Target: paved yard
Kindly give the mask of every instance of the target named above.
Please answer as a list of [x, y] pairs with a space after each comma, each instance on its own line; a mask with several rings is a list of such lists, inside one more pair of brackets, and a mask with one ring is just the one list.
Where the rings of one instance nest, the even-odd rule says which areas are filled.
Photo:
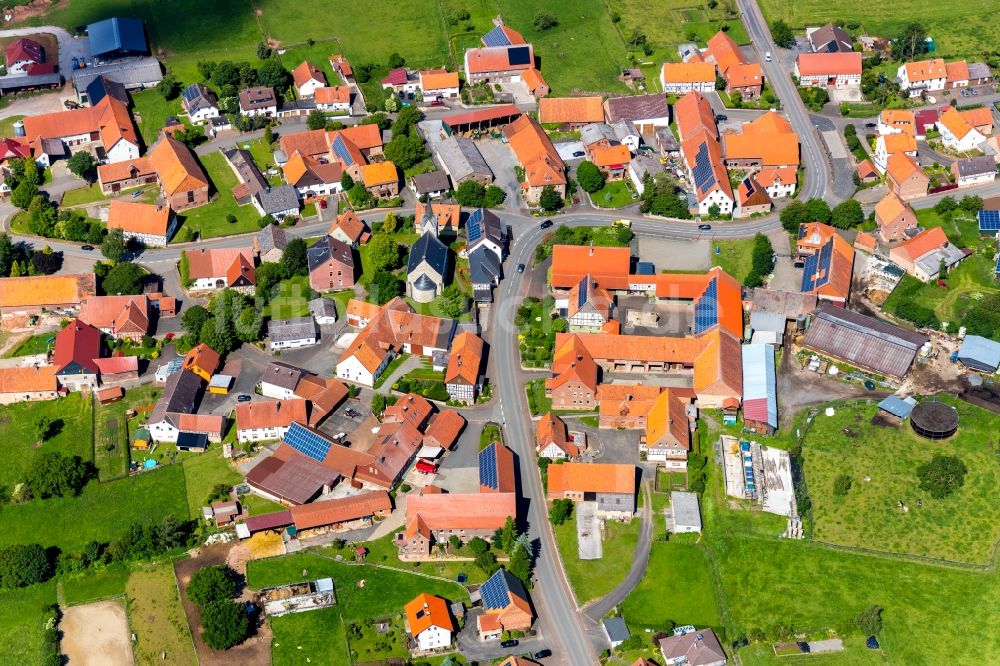
[[[636, 335], [684, 335], [689, 332], [693, 321], [693, 310], [688, 303], [668, 300], [651, 302], [644, 296], [620, 296], [616, 310], [616, 318], [620, 321], [625, 332]], [[631, 319], [637, 323], [633, 325], [628, 324], [632, 311]]]
[[588, 501], [576, 503], [576, 527], [578, 547], [578, 559], [583, 560], [589, 560], [602, 559], [603, 549], [601, 537], [601, 522], [596, 516], [597, 507], [596, 502]]
[[481, 139], [475, 143], [493, 172], [496, 184], [507, 192], [507, 197], [503, 206], [508, 209], [519, 209], [521, 204], [520, 187], [514, 168], [518, 163], [510, 146], [496, 139]]
[[645, 236], [639, 236], [639, 260], [653, 262], [657, 272], [665, 270], [670, 271], [707, 271], [711, 266], [710, 256], [711, 246], [709, 239], [686, 240], [682, 239], [676, 240], [656, 239]]
[[585, 148], [583, 143], [579, 141], [571, 141], [567, 142], [553, 143], [561, 159], [565, 162], [576, 160], [582, 160], [585, 156], [574, 156], [574, 153], [581, 152], [585, 152]]

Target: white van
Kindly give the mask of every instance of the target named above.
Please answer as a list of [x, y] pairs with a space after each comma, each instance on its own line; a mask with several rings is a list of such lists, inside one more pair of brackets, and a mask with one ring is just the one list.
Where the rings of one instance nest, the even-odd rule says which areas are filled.
[[766, 52], [765, 57], [766, 62], [771, 62], [772, 58], [771, 52]]

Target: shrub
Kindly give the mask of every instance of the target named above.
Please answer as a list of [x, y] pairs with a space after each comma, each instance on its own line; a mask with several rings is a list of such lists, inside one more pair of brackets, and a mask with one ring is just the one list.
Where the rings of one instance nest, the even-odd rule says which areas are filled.
[[967, 467], [959, 457], [935, 454], [930, 461], [918, 467], [917, 474], [921, 489], [930, 493], [932, 498], [939, 499], [949, 496], [964, 484]]
[[229, 568], [221, 566], [207, 566], [195, 572], [188, 585], [186, 592], [189, 599], [194, 603], [203, 606], [216, 602], [230, 599], [236, 593], [236, 585]]
[[852, 485], [852, 480], [850, 476], [846, 474], [841, 474], [834, 480], [833, 489], [833, 494], [839, 497], [843, 497], [847, 495]]

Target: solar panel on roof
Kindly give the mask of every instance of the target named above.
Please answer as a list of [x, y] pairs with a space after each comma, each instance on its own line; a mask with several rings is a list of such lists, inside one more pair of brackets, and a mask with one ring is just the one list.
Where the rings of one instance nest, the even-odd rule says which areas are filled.
[[507, 36], [504, 32], [501, 26], [497, 26], [483, 36], [482, 40], [486, 47], [509, 46], [510, 42]]
[[718, 313], [717, 280], [713, 278], [703, 294], [696, 302], [694, 307], [695, 313], [694, 332], [697, 334], [705, 331], [718, 323]]
[[589, 296], [589, 288], [590, 282], [588, 276], [585, 276], [580, 283], [580, 287], [578, 291], [577, 309], [582, 308], [587, 303]]
[[818, 254], [814, 254], [807, 257], [805, 261], [801, 290], [803, 292], [807, 292], [812, 291], [815, 287], [815, 280], [816, 270], [819, 258]]
[[496, 572], [480, 589], [484, 609], [495, 609], [507, 607], [510, 603], [509, 589], [507, 583], [504, 570], [501, 569]]
[[508, 49], [508, 58], [509, 64], [513, 66], [520, 65], [526, 65], [531, 63], [531, 57], [530, 48], [527, 46], [516, 46]]
[[332, 444], [315, 433], [308, 430], [294, 421], [284, 437], [284, 442], [300, 453], [307, 456], [320, 463], [324, 461]]
[[798, 234], [798, 239], [801, 239], [805, 237], [807, 233], [807, 229], [805, 225], [804, 224], [800, 224]]
[[338, 135], [334, 141], [332, 148], [336, 156], [347, 166], [354, 164], [354, 161], [344, 141], [343, 137]]
[[469, 217], [466, 224], [469, 243], [473, 243], [481, 237], [483, 232], [483, 216], [481, 210], [475, 210]]
[[480, 484], [496, 490], [499, 487], [495, 444], [491, 444], [479, 453], [479, 464]]
[[755, 191], [755, 187], [754, 186], [753, 181], [748, 178], [742, 183], [746, 186], [747, 194], [747, 198], [753, 195]]
[[703, 192], [716, 183], [715, 175], [708, 150], [707, 143], [703, 142], [700, 146], [695, 158], [695, 166], [692, 173], [697, 189]]
[[1000, 211], [996, 210], [980, 210], [978, 213], [979, 228], [981, 232], [985, 231], [992, 232], [1000, 231]]
[[833, 249], [833, 241], [832, 239], [820, 249], [818, 265], [817, 270], [819, 274], [814, 277], [815, 285], [818, 287], [828, 284], [830, 280]]

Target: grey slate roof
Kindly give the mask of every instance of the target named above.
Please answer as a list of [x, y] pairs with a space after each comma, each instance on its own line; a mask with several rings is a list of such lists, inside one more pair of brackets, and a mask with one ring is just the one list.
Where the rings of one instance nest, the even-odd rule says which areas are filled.
[[470, 270], [470, 281], [473, 285], [478, 284], [496, 284], [502, 276], [501, 264], [499, 258], [485, 246], [480, 246], [468, 255]]
[[217, 99], [214, 93], [201, 83], [194, 83], [185, 88], [181, 95], [190, 114], [203, 109], [212, 108], [217, 108]]
[[308, 308], [310, 313], [314, 318], [325, 317], [330, 317], [337, 318], [336, 304], [331, 298], [318, 297], [308, 302]]
[[676, 152], [680, 150], [680, 147], [675, 137], [669, 128], [660, 128], [656, 130], [656, 140], [659, 147], [662, 151], [669, 152]]
[[437, 157], [456, 185], [463, 180], [471, 176], [480, 175], [493, 179], [493, 173], [473, 141], [465, 137], [457, 136], [451, 136], [436, 145]]
[[265, 368], [262, 374], [261, 380], [268, 383], [285, 389], [294, 390], [302, 376], [308, 374], [306, 370], [281, 362], [271, 362]]
[[853, 41], [848, 33], [831, 22], [810, 34], [809, 39], [814, 51], [819, 52], [849, 52], [853, 50]]
[[958, 358], [964, 365], [988, 372], [996, 372], [1000, 364], [1000, 343], [994, 341], [981, 336], [967, 335], [964, 340], [958, 352]]
[[296, 189], [289, 185], [282, 185], [280, 186], [271, 186], [257, 193], [255, 196], [264, 210], [266, 214], [270, 214], [281, 213], [292, 210], [298, 211], [298, 197]]
[[685, 657], [687, 666], [704, 666], [708, 664], [714, 664], [726, 661], [726, 655], [717, 637], [712, 629], [708, 628], [687, 633], [663, 638], [658, 642], [662, 653], [666, 660], [675, 660]]
[[932, 277], [936, 277], [939, 271], [941, 261], [944, 260], [946, 267], [949, 268], [961, 261], [966, 256], [964, 252], [950, 243], [940, 248], [936, 248], [918, 258], [915, 263], [926, 274]]
[[591, 123], [581, 127], [580, 132], [581, 141], [586, 147], [602, 140], [613, 142], [617, 140], [615, 133], [610, 126], [604, 123]]
[[784, 314], [779, 312], [771, 312], [763, 310], [755, 310], [751, 312], [750, 324], [753, 331], [770, 331], [783, 334], [785, 330], [786, 318]]
[[411, 273], [424, 261], [440, 275], [443, 276], [447, 273], [449, 255], [447, 246], [433, 233], [425, 232], [414, 244], [410, 249], [407, 272]]
[[315, 320], [310, 316], [297, 318], [277, 320], [271, 320], [268, 325], [268, 336], [271, 341], [289, 341], [313, 338], [317, 337]]
[[610, 126], [616, 138], [620, 141], [629, 136], [636, 136], [641, 137], [641, 134], [632, 121], [623, 119], [612, 123]]
[[149, 423], [158, 423], [163, 421], [168, 413], [194, 413], [196, 403], [201, 387], [201, 378], [191, 372], [182, 370], [169, 375], [162, 396], [156, 403], [149, 417]]
[[307, 250], [308, 268], [310, 272], [332, 260], [353, 268], [354, 264], [353, 255], [350, 245], [330, 236], [325, 236]]
[[651, 177], [663, 172], [664, 168], [659, 161], [650, 157], [643, 155], [638, 155], [630, 160], [630, 167], [634, 170], [641, 182], [647, 177]]
[[978, 62], [968, 62], [968, 67], [970, 80], [988, 80], [993, 78], [991, 69], [986, 63]]
[[121, 84], [127, 89], [133, 89], [143, 87], [151, 87], [163, 79], [161, 64], [154, 58], [151, 57], [89, 67], [77, 70], [73, 73], [73, 85], [78, 92], [86, 90], [90, 84], [99, 76], [104, 76], [114, 82]]
[[259, 253], [264, 254], [274, 249], [283, 250], [287, 244], [287, 237], [285, 231], [276, 225], [272, 224], [266, 226], [257, 233], [257, 242]]
[[614, 616], [603, 620], [604, 629], [609, 639], [613, 643], [618, 643], [627, 640], [631, 635], [624, 621], [621, 617]]
[[422, 194], [449, 190], [451, 187], [447, 175], [441, 171], [435, 171], [431, 172], [418, 174], [412, 177], [412, 181], [417, 193]]
[[997, 165], [992, 156], [980, 156], [956, 160], [957, 167], [960, 177], [967, 177], [991, 173], [996, 173]]
[[420, 275], [414, 283], [415, 288], [421, 291], [429, 291], [436, 288], [436, 285], [426, 273], [421, 273]]

